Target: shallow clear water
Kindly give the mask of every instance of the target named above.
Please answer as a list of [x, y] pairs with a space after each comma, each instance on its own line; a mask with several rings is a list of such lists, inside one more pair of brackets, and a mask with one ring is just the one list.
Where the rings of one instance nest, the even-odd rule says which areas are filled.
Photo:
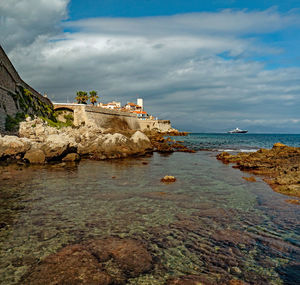
[[[242, 177], [248, 175], [216, 160], [214, 152], [198, 152], [194, 154], [184, 153], [177, 153], [167, 156], [157, 154], [144, 158], [109, 161], [82, 161], [79, 165], [36, 167], [25, 168], [20, 166], [5, 168], [1, 167], [0, 223], [1, 227], [0, 238], [1, 253], [0, 258], [0, 284], [16, 284], [27, 271], [41, 259], [67, 245], [91, 239], [111, 236], [130, 237], [144, 241], [155, 259], [155, 265], [151, 273], [130, 280], [129, 284], [162, 284], [171, 276], [178, 276], [190, 274], [204, 274], [217, 281], [222, 276], [244, 280], [251, 284], [296, 284], [300, 278], [300, 227], [299, 223], [300, 207], [286, 203], [287, 197], [274, 192], [261, 179], [254, 183], [245, 181]], [[178, 179], [175, 183], [166, 185], [159, 181], [165, 175], [174, 175]]]
[[184, 144], [196, 150], [204, 150], [231, 151], [246, 151], [257, 150], [260, 148], [272, 148], [273, 144], [279, 142], [291, 146], [300, 147], [300, 134], [252, 134], [248, 133], [244, 134], [230, 134], [226, 133], [220, 134], [208, 134], [192, 133], [185, 137], [175, 137], [176, 140], [184, 141]]

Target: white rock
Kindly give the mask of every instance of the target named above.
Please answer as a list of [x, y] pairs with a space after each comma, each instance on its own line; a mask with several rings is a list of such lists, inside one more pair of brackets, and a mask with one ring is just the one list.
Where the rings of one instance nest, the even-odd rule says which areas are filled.
[[0, 157], [8, 156], [12, 156], [23, 153], [30, 149], [31, 145], [31, 141], [28, 139], [24, 138], [20, 138], [16, 136], [3, 136], [5, 137], [0, 137]]
[[139, 143], [139, 141], [146, 141], [150, 143], [150, 139], [143, 133], [139, 131], [136, 131], [131, 137], [131, 141], [132, 139], [134, 143]]

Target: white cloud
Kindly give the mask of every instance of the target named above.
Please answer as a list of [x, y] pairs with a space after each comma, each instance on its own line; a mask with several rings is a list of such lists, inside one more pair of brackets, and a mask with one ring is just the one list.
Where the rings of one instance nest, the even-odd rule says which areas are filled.
[[[275, 10], [260, 12], [234, 11], [227, 10], [217, 13], [203, 13], [158, 17], [117, 19], [111, 18], [92, 19], [75, 22], [68, 22], [64, 25], [71, 29], [76, 29], [71, 33], [60, 33], [53, 29], [54, 22], [58, 26], [60, 19], [66, 17], [67, 1], [57, 0], [57, 12], [53, 9], [53, 14], [45, 23], [45, 30], [31, 32], [31, 42], [24, 44], [21, 36], [16, 37], [16, 45], [9, 44], [10, 55], [22, 77], [42, 92], [45, 91], [57, 101], [63, 101], [74, 97], [76, 90], [98, 90], [103, 101], [115, 99], [125, 101], [135, 99], [137, 94], [144, 98], [147, 110], [164, 119], [171, 119], [175, 126], [200, 131], [220, 131], [237, 126], [261, 130], [265, 126], [270, 131], [289, 123], [292, 131], [300, 131], [298, 124], [298, 108], [300, 101], [300, 68], [279, 68], [272, 70], [266, 70], [263, 63], [253, 60], [252, 56], [260, 56], [278, 53], [282, 51], [262, 43], [258, 39], [262, 33], [272, 33], [300, 23], [293, 13], [282, 15]], [[44, 5], [41, 11], [45, 11], [47, 6], [45, 1]], [[34, 26], [35, 20], [30, 25]]]
[[67, 15], [67, 6], [70, 0], [2, 0], [0, 3], [0, 27], [1, 43], [9, 50], [18, 45], [22, 46], [30, 44], [36, 39], [41, 36], [46, 36], [55, 35], [60, 30], [58, 27], [62, 19], [66, 19]]

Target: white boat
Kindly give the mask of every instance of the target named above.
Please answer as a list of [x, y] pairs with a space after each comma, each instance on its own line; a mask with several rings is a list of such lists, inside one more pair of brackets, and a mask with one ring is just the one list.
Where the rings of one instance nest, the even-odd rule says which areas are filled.
[[232, 134], [236, 133], [245, 133], [249, 132], [246, 130], [242, 130], [238, 128], [236, 128], [233, 130], [227, 132]]

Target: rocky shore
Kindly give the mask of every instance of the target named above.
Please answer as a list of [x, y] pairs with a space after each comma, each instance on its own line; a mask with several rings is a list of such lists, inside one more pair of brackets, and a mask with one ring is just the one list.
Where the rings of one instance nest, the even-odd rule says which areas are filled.
[[42, 164], [55, 161], [76, 161], [83, 157], [98, 159], [110, 159], [127, 157], [133, 155], [141, 155], [152, 152], [153, 148], [149, 139], [146, 135], [139, 131], [129, 131], [121, 133], [110, 133], [110, 130], [100, 128], [91, 126], [81, 126], [77, 128], [67, 127], [59, 129], [50, 126], [40, 118], [32, 120], [28, 117], [26, 121], [21, 123], [19, 129], [18, 136], [0, 136], [0, 160], [4, 160], [10, 162], [14, 161], [35, 164]]
[[[234, 155], [224, 152], [218, 155], [217, 158], [218, 159], [225, 163], [235, 163], [235, 168], [252, 173], [256, 175], [262, 175], [264, 181], [268, 183], [272, 188], [275, 191], [283, 194], [300, 198], [300, 148], [294, 147], [290, 147], [280, 143], [275, 143], [272, 149], [261, 149], [253, 153], [239, 153]], [[287, 201], [295, 204], [300, 203], [299, 200], [289, 200]]]
[[[71, 162], [78, 161], [82, 158], [87, 158], [97, 160], [124, 158], [131, 156], [141, 156], [154, 151], [165, 152], [182, 151], [193, 152], [182, 145], [170, 139], [165, 139], [164, 134], [156, 132], [145, 133], [128, 129], [124, 130], [106, 129], [93, 126], [67, 127], [59, 129], [48, 125], [48, 123], [39, 118], [31, 119], [29, 116], [25, 121], [20, 124], [18, 135], [10, 135], [0, 136], [0, 161], [11, 162], [37, 164], [43, 164], [51, 162]], [[184, 135], [186, 133], [174, 132], [169, 135]]]

